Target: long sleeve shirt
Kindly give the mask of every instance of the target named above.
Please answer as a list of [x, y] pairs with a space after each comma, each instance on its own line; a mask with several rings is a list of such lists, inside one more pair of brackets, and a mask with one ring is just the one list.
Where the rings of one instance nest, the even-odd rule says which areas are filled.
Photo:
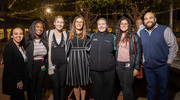
[[[178, 48], [178, 46], [175, 35], [174, 34], [169, 27], [167, 27], [164, 32], [164, 38], [169, 48], [169, 53], [167, 63], [170, 64], [172, 63], [175, 58], [177, 54]], [[149, 30], [145, 29], [149, 34], [150, 36], [151, 34], [151, 32], [157, 28], [158, 24], [157, 24], [152, 28], [154, 29]]]

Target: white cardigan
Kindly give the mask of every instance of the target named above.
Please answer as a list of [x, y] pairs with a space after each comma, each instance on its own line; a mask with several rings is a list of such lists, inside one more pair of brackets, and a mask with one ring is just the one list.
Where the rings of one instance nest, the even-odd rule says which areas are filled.
[[[55, 30], [50, 30], [46, 32], [48, 37], [49, 34], [48, 41], [49, 50], [48, 53], [48, 74], [50, 75], [54, 74], [54, 70], [49, 68], [51, 65], [52, 67], [51, 54], [51, 43], [53, 34]], [[65, 52], [67, 49], [67, 43], [66, 45], [67, 38], [67, 34], [64, 30], [62, 33], [63, 33], [65, 44]], [[49, 31], [50, 31], [50, 32], [49, 33]]]

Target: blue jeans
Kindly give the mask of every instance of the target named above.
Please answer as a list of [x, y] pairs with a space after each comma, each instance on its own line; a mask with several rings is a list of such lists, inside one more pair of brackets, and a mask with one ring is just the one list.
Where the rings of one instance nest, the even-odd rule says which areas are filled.
[[159, 100], [168, 100], [168, 81], [170, 70], [170, 69], [169, 65], [167, 65], [154, 69], [149, 69], [145, 67], [144, 70], [146, 78], [148, 83], [147, 88], [148, 96], [148, 100], [154, 100], [156, 99], [156, 95], [157, 85], [158, 83], [160, 92]]

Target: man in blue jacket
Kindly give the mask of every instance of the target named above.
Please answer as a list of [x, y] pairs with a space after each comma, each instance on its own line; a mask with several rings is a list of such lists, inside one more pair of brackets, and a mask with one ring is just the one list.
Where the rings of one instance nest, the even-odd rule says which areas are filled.
[[169, 27], [162, 25], [158, 25], [160, 24], [156, 23], [156, 18], [153, 13], [149, 12], [147, 12], [144, 16], [144, 22], [145, 28], [140, 31], [140, 36], [142, 41], [142, 45], [144, 60], [145, 60], [144, 63], [145, 75], [147, 79], [148, 84], [147, 86], [148, 96], [148, 100], [154, 100], [156, 99], [156, 95], [157, 85], [158, 83], [160, 92], [159, 100], [168, 100], [168, 88], [167, 90], [169, 74], [170, 70], [170, 66], [169, 66], [173, 61], [176, 56], [177, 50], [178, 52], [178, 47], [177, 43], [176, 38], [173, 33]]

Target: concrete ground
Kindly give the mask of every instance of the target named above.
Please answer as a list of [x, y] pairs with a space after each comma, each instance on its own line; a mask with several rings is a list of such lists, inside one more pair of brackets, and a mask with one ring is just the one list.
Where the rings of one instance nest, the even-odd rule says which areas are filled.
[[[176, 58], [176, 59], [171, 66], [171, 71], [169, 81], [169, 100], [180, 100], [180, 67], [180, 62], [179, 58]], [[147, 92], [146, 87], [147, 83], [145, 78], [141, 79], [135, 79], [133, 86], [134, 96], [135, 96], [135, 100], [147, 100]], [[52, 91], [52, 86], [50, 85], [51, 83], [49, 78], [48, 75], [45, 82], [44, 91], [44, 96], [43, 94], [44, 100], [53, 100]], [[2, 77], [3, 69], [0, 69], [0, 100], [10, 100], [9, 96], [7, 95], [2, 94]], [[119, 84], [118, 79], [116, 80], [115, 97], [116, 98], [118, 98], [117, 100], [122, 100], [122, 94], [121, 94], [119, 95], [119, 93], [121, 89], [121, 88]], [[92, 99], [92, 95], [91, 90], [89, 85], [87, 88], [88, 89], [86, 97], [86, 100], [88, 100]], [[8, 42], [0, 42], [0, 59], [2, 59], [2, 51], [4, 47], [4, 45]], [[72, 89], [72, 87], [68, 87], [67, 85], [65, 94], [66, 100]], [[70, 96], [68, 100], [75, 100], [74, 95], [72, 92], [71, 98]], [[180, 50], [178, 52], [178, 57], [180, 57]], [[179, 46], [180, 49], [180, 43], [180, 42], [178, 42]], [[157, 96], [159, 93], [160, 92], [157, 92]]]

